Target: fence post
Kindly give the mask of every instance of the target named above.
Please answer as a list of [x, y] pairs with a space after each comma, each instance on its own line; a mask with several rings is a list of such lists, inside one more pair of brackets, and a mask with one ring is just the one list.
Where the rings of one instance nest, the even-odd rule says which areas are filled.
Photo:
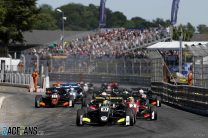
[[107, 60], [106, 63], [106, 72], [109, 73], [109, 66]]
[[14, 84], [18, 83], [17, 82], [17, 77], [15, 73], [14, 75]]
[[204, 87], [204, 70], [203, 67], [204, 69], [203, 62], [203, 57], [199, 57], [201, 58], [201, 87]]
[[132, 62], [132, 74], [134, 75], [135, 74], [134, 71], [134, 59]]
[[25, 69], [26, 63], [25, 57], [22, 53], [21, 56], [23, 59], [23, 73], [25, 73]]
[[139, 60], [140, 65], [139, 63], [140, 66], [138, 67], [140, 68], [139, 71], [140, 69], [139, 75], [141, 78], [141, 60]]
[[126, 74], [126, 63], [124, 58], [124, 74]]
[[117, 63], [115, 64], [116, 68], [116, 77], [118, 74], [118, 67]]
[[42, 89], [43, 85], [43, 75], [44, 67], [45, 66], [41, 65], [40, 76], [40, 86]]
[[39, 56], [40, 55], [36, 54], [35, 55], [37, 59], [36, 63], [37, 61], [37, 71], [39, 71]]

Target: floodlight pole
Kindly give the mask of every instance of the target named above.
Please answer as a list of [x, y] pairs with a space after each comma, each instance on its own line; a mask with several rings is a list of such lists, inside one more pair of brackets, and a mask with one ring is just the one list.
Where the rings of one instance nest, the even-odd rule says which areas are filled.
[[62, 49], [64, 46], [64, 22], [65, 16], [64, 18], [64, 13], [61, 9], [57, 9], [58, 12], [61, 13], [62, 13]]
[[182, 58], [183, 54], [182, 47], [183, 35], [182, 28], [181, 31], [180, 42], [179, 55], [179, 73], [183, 74], [182, 73], [182, 66], [183, 56]]

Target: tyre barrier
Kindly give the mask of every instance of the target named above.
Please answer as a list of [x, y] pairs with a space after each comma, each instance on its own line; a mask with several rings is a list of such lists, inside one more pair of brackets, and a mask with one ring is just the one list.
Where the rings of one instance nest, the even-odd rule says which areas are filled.
[[178, 107], [185, 110], [190, 111], [195, 113], [204, 115], [208, 115], [208, 89], [199, 87], [184, 85], [176, 85], [170, 84], [163, 82], [152, 82], [151, 85], [151, 89], [153, 93], [161, 97], [162, 101], [162, 102], [170, 104]]

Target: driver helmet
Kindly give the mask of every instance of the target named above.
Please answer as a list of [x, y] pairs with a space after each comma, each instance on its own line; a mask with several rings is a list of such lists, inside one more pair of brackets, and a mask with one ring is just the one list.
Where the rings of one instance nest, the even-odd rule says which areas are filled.
[[70, 88], [71, 92], [72, 91], [76, 90], [74, 88]]
[[134, 97], [129, 97], [128, 100], [128, 102], [134, 102]]
[[140, 89], [139, 92], [141, 95], [144, 94], [144, 90], [142, 89]]
[[53, 92], [56, 93], [59, 91], [56, 89], [54, 89]]
[[102, 92], [101, 95], [103, 96], [107, 96], [107, 93], [106, 92]]
[[103, 102], [103, 105], [107, 105], [108, 103], [107, 99], [106, 101], [105, 99]]
[[141, 97], [145, 99], [147, 98], [147, 95], [146, 94], [142, 94]]
[[127, 94], [128, 94], [128, 93], [127, 89], [124, 89], [124, 93]]

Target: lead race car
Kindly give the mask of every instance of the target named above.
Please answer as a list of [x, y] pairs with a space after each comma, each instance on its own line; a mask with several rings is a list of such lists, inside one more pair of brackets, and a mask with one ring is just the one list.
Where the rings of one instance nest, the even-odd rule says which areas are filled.
[[92, 124], [105, 125], [109, 124], [107, 125], [119, 124], [127, 126], [133, 126], [136, 122], [135, 114], [134, 113], [133, 109], [124, 107], [123, 104], [123, 98], [121, 97], [115, 97], [107, 96], [105, 93], [104, 95], [106, 96], [102, 97], [95, 97], [95, 99], [91, 100], [91, 102], [87, 105], [81, 109], [78, 109], [77, 111], [77, 115], [76, 122], [77, 126], [89, 125]]
[[45, 107], [55, 107], [59, 106], [66, 107], [72, 107], [73, 105], [73, 98], [66, 90], [62, 88], [57, 88], [53, 87], [51, 88], [47, 88], [46, 91], [45, 95], [36, 95], [35, 100], [35, 106], [36, 108]]
[[66, 92], [69, 93], [70, 97], [71, 96], [72, 107], [76, 106], [74, 105], [76, 104], [80, 104], [82, 102], [82, 98], [86, 95], [86, 91], [84, 91], [84, 89], [80, 86], [81, 85], [75, 82], [63, 82], [61, 83], [57, 83], [59, 84], [58, 86], [56, 85], [55, 84], [56, 88], [61, 88], [65, 89]]

